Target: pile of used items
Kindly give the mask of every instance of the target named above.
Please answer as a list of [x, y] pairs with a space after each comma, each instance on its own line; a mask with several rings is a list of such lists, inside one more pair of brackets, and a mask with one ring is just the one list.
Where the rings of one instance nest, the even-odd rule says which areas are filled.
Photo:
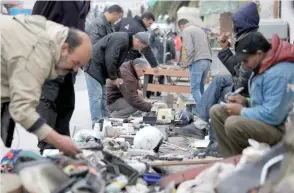
[[[121, 192], [132, 193], [149, 193], [153, 192], [172, 193], [176, 192], [181, 193], [245, 193], [249, 192], [272, 193], [293, 192], [294, 179], [292, 162], [294, 157], [294, 147], [293, 143], [294, 129], [293, 124], [294, 114], [290, 114], [287, 134], [283, 142], [271, 148], [266, 144], [259, 143], [253, 140], [248, 140], [251, 146], [245, 149], [242, 155], [226, 159], [188, 159], [188, 149], [167, 142], [166, 129], [161, 130], [159, 125], [155, 127], [143, 122], [141, 118], [133, 118], [132, 123], [128, 120], [114, 119], [106, 120], [96, 125], [94, 130], [80, 130], [74, 134], [73, 139], [79, 146], [83, 150], [81, 154], [71, 157], [66, 156], [54, 150], [44, 152], [42, 156], [35, 152], [20, 150], [11, 150], [1, 160], [2, 185], [1, 192], [18, 193], [28, 192], [33, 193], [64, 193], [68, 192], [77, 193], [100, 193], [104, 192], [111, 193]], [[169, 175], [161, 166], [184, 165], [200, 164], [195, 168]], [[169, 111], [162, 111], [161, 118], [169, 121], [169, 115], [173, 113]], [[165, 154], [164, 148], [173, 149], [173, 154]], [[156, 112], [157, 118], [160, 113]]]

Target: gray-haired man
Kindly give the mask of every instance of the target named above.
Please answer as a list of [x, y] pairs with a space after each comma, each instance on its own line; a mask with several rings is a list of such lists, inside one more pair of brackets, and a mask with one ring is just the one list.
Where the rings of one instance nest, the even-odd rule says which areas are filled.
[[120, 72], [123, 80], [123, 84], [119, 87], [112, 84], [110, 80], [107, 83], [107, 100], [108, 108], [110, 112], [110, 117], [121, 118], [126, 118], [128, 117], [138, 110], [146, 112], [150, 111], [152, 107], [152, 104], [144, 100], [143, 93], [141, 90], [140, 79], [144, 74], [148, 67], [148, 61], [138, 58], [137, 59], [126, 62], [120, 67]]

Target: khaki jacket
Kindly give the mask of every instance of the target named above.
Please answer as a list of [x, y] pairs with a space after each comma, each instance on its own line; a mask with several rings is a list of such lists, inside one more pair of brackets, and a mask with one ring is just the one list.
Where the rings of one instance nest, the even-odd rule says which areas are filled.
[[46, 79], [53, 79], [57, 77], [56, 66], [60, 58], [60, 50], [68, 35], [68, 28], [64, 26], [45, 19], [45, 17], [39, 16], [31, 16], [19, 15], [14, 17], [10, 16], [0, 16], [1, 50], [1, 102], [10, 102], [9, 109], [10, 114], [14, 121], [18, 123], [29, 131], [37, 135], [40, 140], [44, 139], [52, 129], [42, 120], [36, 111], [36, 107], [39, 103], [42, 85]]

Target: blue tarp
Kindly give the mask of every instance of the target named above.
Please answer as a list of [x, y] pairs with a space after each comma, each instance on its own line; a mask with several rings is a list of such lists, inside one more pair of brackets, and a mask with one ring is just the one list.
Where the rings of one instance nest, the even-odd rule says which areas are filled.
[[14, 16], [15, 15], [22, 14], [31, 15], [32, 10], [30, 9], [15, 8], [11, 8], [10, 11], [10, 15]]

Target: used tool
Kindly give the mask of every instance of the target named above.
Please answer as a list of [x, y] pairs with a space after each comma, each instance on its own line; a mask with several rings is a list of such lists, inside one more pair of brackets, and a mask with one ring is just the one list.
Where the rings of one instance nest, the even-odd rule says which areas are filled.
[[178, 146], [167, 142], [165, 141], [163, 141], [163, 144], [167, 146], [168, 146], [179, 149], [183, 151], [189, 151], [189, 150]]
[[175, 161], [159, 161], [149, 162], [148, 164], [152, 166], [168, 166], [185, 165], [193, 165], [202, 164], [206, 164], [222, 160], [222, 158], [213, 158], [215, 159], [211, 159], [191, 160]]

